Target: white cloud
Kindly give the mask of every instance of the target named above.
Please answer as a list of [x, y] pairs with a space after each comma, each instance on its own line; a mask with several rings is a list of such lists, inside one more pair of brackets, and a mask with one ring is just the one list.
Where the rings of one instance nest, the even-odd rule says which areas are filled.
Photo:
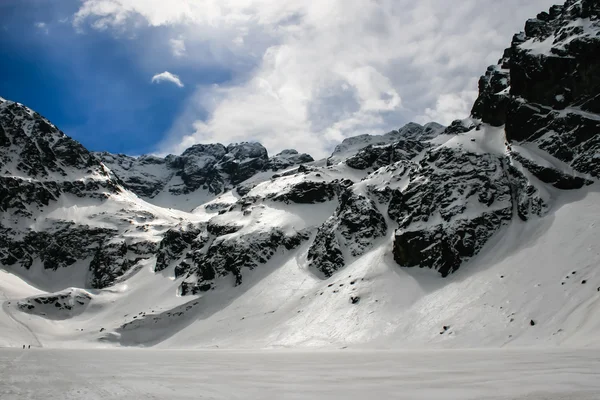
[[184, 37], [180, 35], [179, 37], [170, 39], [169, 43], [170, 43], [172, 54], [176, 57], [181, 57], [185, 55], [186, 53], [186, 49]]
[[151, 80], [152, 83], [159, 83], [164, 81], [171, 82], [178, 86], [178, 87], [182, 87], [184, 86], [180, 79], [178, 75], [173, 74], [167, 71], [160, 73], [153, 76]]
[[49, 30], [47, 24], [44, 22], [38, 22], [34, 23], [35, 28], [39, 29], [42, 32], [47, 35], [49, 32]]
[[[476, 80], [489, 64], [495, 63], [509, 44], [513, 33], [522, 29], [525, 20], [548, 8], [557, 0], [464, 0], [456, 3], [445, 0], [325, 0], [321, 1], [287, 0], [85, 0], [73, 19], [77, 28], [88, 24], [97, 29], [135, 29], [141, 25], [160, 27], [171, 37], [168, 50], [176, 59], [185, 54], [186, 62], [206, 63], [207, 53], [215, 64], [232, 71], [233, 79], [227, 85], [199, 86], [169, 133], [161, 150], [177, 152], [194, 143], [217, 141], [225, 143], [244, 140], [260, 140], [271, 152], [293, 146], [319, 157], [329, 152], [334, 144], [345, 137], [363, 133], [382, 133], [415, 119], [422, 123], [431, 118], [444, 123], [467, 116], [476, 92]], [[210, 51], [196, 54], [197, 46], [209, 47]], [[209, 115], [200, 120], [197, 115]]]
[[426, 108], [423, 115], [415, 116], [415, 121], [423, 124], [432, 121], [436, 121], [445, 125], [449, 125], [454, 120], [458, 118], [462, 118], [468, 115], [478, 94], [477, 90], [467, 90], [457, 93], [452, 93], [442, 94], [438, 97], [434, 108]]

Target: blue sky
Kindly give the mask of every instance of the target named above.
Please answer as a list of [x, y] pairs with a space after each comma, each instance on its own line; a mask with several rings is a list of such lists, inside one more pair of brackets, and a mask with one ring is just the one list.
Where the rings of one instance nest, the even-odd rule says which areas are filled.
[[[221, 83], [229, 79], [231, 75], [226, 69], [194, 68], [179, 68], [178, 74], [188, 83], [182, 88], [169, 84], [150, 84], [153, 73], [171, 68], [170, 58], [154, 60], [153, 65], [140, 65], [137, 51], [142, 41], [152, 40], [152, 35], [160, 35], [160, 31], [137, 30], [134, 37], [115, 36], [111, 32], [88, 29], [83, 33], [77, 33], [70, 20], [80, 3], [76, 1], [18, 0], [1, 0], [0, 5], [0, 97], [24, 103], [48, 118], [66, 133], [81, 142], [89, 149], [138, 154], [155, 151], [195, 85]], [[46, 26], [35, 27], [42, 21]]]
[[[412, 121], [449, 123], [454, 119], [467, 117], [477, 93], [477, 79], [488, 65], [496, 63], [514, 33], [523, 29], [525, 21], [559, 0], [416, 0], [322, 0], [0, 0], [0, 96], [26, 104], [39, 112], [90, 149], [138, 155], [144, 153], [179, 153], [194, 143], [261, 141], [271, 154], [290, 147], [323, 158], [344, 138], [365, 133], [382, 134]], [[157, 73], [171, 78], [152, 83]]]

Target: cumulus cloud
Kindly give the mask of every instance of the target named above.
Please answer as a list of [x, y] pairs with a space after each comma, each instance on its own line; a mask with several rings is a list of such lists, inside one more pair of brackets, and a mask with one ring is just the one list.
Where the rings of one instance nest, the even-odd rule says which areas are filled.
[[[432, 121], [436, 121], [445, 125], [448, 125], [455, 119], [469, 115], [470, 110], [478, 94], [477, 90], [465, 90], [458, 93], [448, 93], [439, 95], [433, 108], [427, 107], [422, 115], [415, 117], [415, 121], [423, 124]], [[476, 85], [473, 86], [475, 89]]]
[[38, 22], [34, 23], [35, 28], [39, 29], [42, 32], [47, 35], [49, 32], [49, 30], [47, 24], [44, 22]]
[[171, 82], [178, 86], [178, 87], [182, 87], [184, 86], [179, 77], [180, 76], [178, 76], [167, 71], [160, 73], [153, 76], [151, 80], [152, 83], [159, 83], [164, 81]]
[[521, 30], [526, 19], [549, 7], [556, 0], [462, 0], [458, 2], [443, 0], [332, 0], [322, 1], [286, 0], [84, 0], [73, 21], [78, 28], [87, 25], [97, 29], [136, 29], [140, 24], [164, 30], [172, 39], [167, 42], [175, 59], [185, 53], [187, 59], [194, 59], [193, 49], [195, 45], [208, 42], [215, 62], [233, 71], [233, 79], [227, 84], [198, 87], [165, 139], [162, 150], [177, 152], [194, 143], [219, 141], [226, 143], [245, 140], [260, 140], [271, 152], [292, 146], [323, 157], [344, 137], [365, 133], [383, 133], [410, 121], [426, 122], [431, 119], [448, 124], [452, 119], [466, 117], [476, 94], [476, 80], [488, 64], [495, 63], [515, 32]]

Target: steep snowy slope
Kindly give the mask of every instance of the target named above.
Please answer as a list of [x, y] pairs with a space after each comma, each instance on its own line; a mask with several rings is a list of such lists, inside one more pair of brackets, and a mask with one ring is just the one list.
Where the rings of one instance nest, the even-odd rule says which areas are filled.
[[154, 206], [143, 201], [120, 186], [116, 177], [90, 153], [78, 143], [66, 136], [41, 116], [22, 105], [3, 100], [0, 104], [0, 213], [0, 262], [4, 269], [16, 273], [43, 290], [54, 290], [72, 286], [98, 288], [110, 286], [137, 265], [140, 260], [149, 258], [155, 251], [157, 243], [168, 228], [194, 219], [191, 215]]
[[[243, 284], [233, 288], [227, 278], [207, 295], [176, 297], [178, 281], [171, 280], [169, 271], [155, 275], [152, 263], [147, 263], [134, 277], [109, 289], [84, 291], [91, 299], [84, 313], [65, 318], [57, 317], [58, 311], [49, 318], [19, 312], [20, 303], [5, 304], [5, 312], [23, 322], [36, 333], [37, 339], [49, 346], [84, 346], [158, 344], [163, 347], [234, 347], [363, 346], [390, 347], [439, 346], [443, 347], [525, 345], [599, 345], [595, 332], [599, 327], [600, 277], [597, 266], [600, 261], [600, 246], [592, 232], [600, 226], [600, 187], [594, 185], [579, 192], [554, 192], [555, 204], [547, 217], [527, 222], [516, 220], [496, 234], [480, 256], [446, 279], [441, 279], [428, 270], [398, 268], [391, 255], [393, 234], [383, 238], [365, 255], [328, 280], [322, 280], [307, 268], [308, 244], [288, 255], [279, 253], [266, 264], [245, 274]], [[40, 292], [32, 288], [16, 291], [7, 295], [14, 299], [39, 298]], [[12, 321], [4, 321], [4, 331], [20, 332]], [[23, 332], [16, 336], [22, 342]]]
[[423, 269], [399, 269], [391, 256], [391, 237], [382, 240], [374, 249], [329, 280], [321, 281], [302, 268], [302, 251], [267, 276], [249, 284], [249, 290], [239, 288], [240, 295], [218, 312], [201, 312], [198, 321], [162, 344], [174, 347], [194, 345], [227, 347], [282, 346], [338, 346], [371, 344], [379, 347], [450, 346], [455, 347], [521, 345], [600, 345], [596, 332], [600, 325], [600, 273], [597, 267], [600, 260], [600, 245], [592, 232], [600, 227], [600, 186], [584, 193], [559, 193], [556, 205], [547, 218], [526, 223], [516, 220], [496, 235], [483, 253], [451, 277], [442, 280]]
[[498, 66], [490, 67], [482, 80], [472, 116], [445, 128], [433, 123], [423, 126], [413, 123], [381, 136], [365, 135], [344, 140], [327, 160], [316, 161], [291, 149], [271, 158], [259, 143], [194, 145], [180, 156], [136, 158], [105, 153], [92, 154], [33, 111], [11, 101], [0, 101], [0, 293], [5, 299], [0, 317], [0, 333], [6, 346], [30, 340], [34, 345], [71, 346], [157, 345], [166, 347], [409, 346], [598, 345], [592, 332], [599, 327], [600, 251], [597, 239], [600, 215], [599, 159], [600, 111], [595, 108], [598, 92], [597, 30], [600, 9], [594, 1], [570, 0], [526, 23], [526, 33], [517, 35]]

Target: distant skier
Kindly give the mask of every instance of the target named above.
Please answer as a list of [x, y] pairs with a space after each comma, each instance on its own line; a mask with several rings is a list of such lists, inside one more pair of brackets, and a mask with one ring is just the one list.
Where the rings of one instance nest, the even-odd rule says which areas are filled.
[[32, 348], [31, 347], [31, 345], [28, 345], [28, 349]]
[[23, 349], [25, 349], [25, 345], [23, 345]]

